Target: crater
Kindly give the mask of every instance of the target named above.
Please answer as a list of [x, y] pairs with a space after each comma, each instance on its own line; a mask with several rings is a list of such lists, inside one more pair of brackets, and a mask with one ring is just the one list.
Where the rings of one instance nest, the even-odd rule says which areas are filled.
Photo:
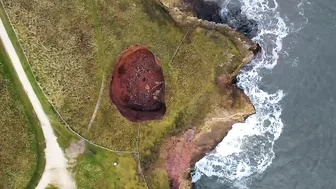
[[162, 119], [166, 111], [165, 98], [165, 83], [163, 71], [161, 65], [155, 56], [147, 47], [139, 45], [131, 47], [122, 54], [115, 66], [110, 86], [110, 97], [112, 102], [117, 108], [123, 117], [133, 122], [137, 122]]

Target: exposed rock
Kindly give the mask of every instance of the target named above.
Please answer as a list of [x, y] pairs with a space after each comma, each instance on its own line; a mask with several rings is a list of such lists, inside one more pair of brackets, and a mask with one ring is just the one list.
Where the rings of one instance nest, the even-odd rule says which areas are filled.
[[[256, 44], [252, 40], [248, 38], [242, 33], [238, 32], [233, 28], [231, 28], [227, 23], [216, 22], [212, 20], [206, 20], [198, 18], [188, 2], [199, 2], [197, 5], [202, 4], [203, 0], [156, 0], [168, 11], [173, 19], [179, 24], [185, 26], [191, 27], [195, 27], [199, 26], [209, 30], [214, 30], [218, 31], [227, 36], [234, 42], [236, 46], [245, 58], [244, 57], [243, 63], [246, 64], [253, 59], [254, 55], [253, 49]], [[218, 5], [210, 5], [210, 7], [216, 6], [217, 8], [210, 8], [210, 10], [217, 10], [212, 13], [216, 14], [219, 12]], [[211, 4], [215, 2], [209, 1], [205, 1]], [[239, 68], [238, 71], [235, 75], [237, 75], [240, 70]], [[204, 15], [208, 15], [205, 12]]]
[[183, 189], [192, 188], [191, 179], [191, 171], [195, 165], [195, 163], [205, 156], [209, 152], [213, 150], [224, 138], [232, 127], [233, 124], [244, 121], [247, 117], [255, 112], [254, 108], [247, 97], [243, 92], [243, 91], [235, 87], [229, 89], [226, 89], [230, 91], [230, 96], [233, 100], [230, 105], [229, 100], [224, 102], [229, 106], [225, 107], [221, 107], [219, 104], [209, 115], [204, 124], [199, 127], [187, 130], [180, 136], [173, 136], [168, 138], [162, 146], [160, 158], [163, 165], [157, 165], [160, 166], [164, 166], [170, 179], [170, 187], [173, 189]]
[[256, 44], [252, 46], [248, 49], [253, 52], [254, 55], [257, 55], [262, 49], [260, 45], [258, 44]]
[[170, 188], [177, 189], [182, 188], [181, 184], [183, 181], [183, 173], [190, 168], [190, 164], [193, 157], [193, 151], [196, 147], [195, 143], [193, 140], [195, 134], [194, 130], [190, 129], [184, 133], [184, 135], [179, 137], [175, 136], [168, 138], [163, 146], [164, 147], [163, 152], [160, 158], [165, 159], [165, 168], [170, 179]]
[[186, 7], [186, 10], [191, 10], [197, 18], [199, 18], [205, 20], [212, 21], [218, 23], [223, 23], [223, 21], [220, 14], [220, 9], [219, 5], [215, 2], [214, 1], [194, 0], [182, 0], [182, 4]]
[[221, 20], [218, 22], [227, 24], [231, 27], [244, 34], [249, 38], [252, 38], [256, 36], [258, 32], [258, 25], [256, 21], [251, 19], [248, 19], [246, 15], [242, 14], [241, 10], [240, 5], [229, 3], [227, 6], [219, 11]]
[[160, 63], [150, 50], [143, 46], [132, 46], [120, 57], [114, 71], [110, 89], [110, 96], [112, 101], [117, 107], [121, 114], [130, 121], [136, 122], [161, 119], [166, 111], [166, 107], [164, 99], [165, 97], [165, 84], [163, 72]]
[[224, 7], [225, 8], [220, 7], [220, 2], [209, 0], [160, 0], [165, 6], [171, 8], [173, 12], [182, 12], [186, 16], [191, 17], [195, 17], [199, 19], [217, 23], [218, 24], [224, 24], [236, 30], [237, 31], [242, 33], [249, 38], [252, 38], [256, 36], [258, 31], [258, 25], [256, 21], [251, 19], [248, 19], [247, 16], [241, 13], [241, 9], [239, 4], [235, 3], [230, 3]]

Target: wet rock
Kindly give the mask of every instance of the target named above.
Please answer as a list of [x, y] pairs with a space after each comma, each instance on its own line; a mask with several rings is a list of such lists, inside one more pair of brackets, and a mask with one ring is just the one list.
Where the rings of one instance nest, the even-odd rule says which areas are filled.
[[[165, 141], [160, 152], [160, 159], [163, 163], [163, 166], [167, 172], [170, 182], [170, 189], [188, 189], [192, 188], [191, 178], [192, 170], [196, 163], [208, 153], [215, 149], [215, 148], [223, 139], [232, 128], [233, 123], [243, 122], [247, 116], [256, 113], [253, 106], [248, 98], [241, 89], [234, 87], [228, 97], [234, 102], [231, 105], [228, 99], [225, 100], [225, 104], [230, 104], [227, 108], [219, 104], [209, 115], [209, 116], [201, 126], [186, 130], [181, 135], [168, 137]], [[221, 82], [219, 82], [217, 86], [221, 87]], [[220, 79], [226, 80], [226, 77]]]
[[133, 122], [137, 122], [161, 119], [166, 111], [166, 107], [164, 99], [165, 97], [165, 82], [162, 68], [158, 60], [150, 50], [143, 46], [132, 46], [120, 57], [114, 71], [110, 88], [110, 98], [124, 117]]
[[246, 15], [242, 14], [241, 10], [240, 5], [234, 4], [228, 4], [226, 7], [221, 10], [221, 14], [222, 22], [227, 24], [231, 27], [236, 28], [236, 30], [240, 32], [245, 34], [247, 37], [252, 38], [256, 36], [258, 32], [258, 25], [256, 21], [251, 19], [248, 19]]
[[248, 19], [246, 15], [242, 14], [241, 9], [239, 4], [234, 3], [230, 3], [223, 8], [215, 1], [195, 0], [181, 0], [184, 2], [184, 6], [191, 10], [195, 15], [196, 17], [204, 20], [213, 21], [213, 22], [226, 24], [247, 36], [248, 38], [252, 38], [256, 36], [258, 31], [258, 25], [256, 21], [251, 19]]
[[218, 23], [222, 23], [222, 19], [220, 13], [220, 8], [218, 4], [217, 3], [213, 1], [195, 0], [183, 0], [186, 5], [192, 10], [197, 18], [200, 18], [204, 20], [212, 21]]
[[249, 49], [251, 51], [252, 51], [254, 55], [257, 55], [262, 49], [260, 45], [258, 44], [254, 44], [256, 45], [252, 45]]

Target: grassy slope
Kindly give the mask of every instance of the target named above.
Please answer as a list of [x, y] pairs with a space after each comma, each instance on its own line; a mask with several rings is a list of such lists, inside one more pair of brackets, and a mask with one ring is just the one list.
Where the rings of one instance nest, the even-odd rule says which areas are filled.
[[[241, 63], [241, 58], [239, 52], [230, 40], [224, 36], [214, 31], [209, 31], [199, 28], [195, 30], [191, 29], [174, 60], [169, 66], [172, 57], [181, 41], [185, 35], [188, 29], [177, 27], [166, 12], [160, 7], [151, 1], [131, 0], [117, 0], [112, 4], [105, 0], [100, 0], [97, 5], [100, 12], [100, 18], [105, 45], [105, 57], [110, 60], [106, 71], [111, 79], [112, 71], [118, 57], [125, 49], [134, 44], [142, 44], [149, 47], [163, 64], [167, 90], [166, 103], [167, 101], [167, 113], [163, 120], [143, 123], [141, 125], [141, 138], [140, 149], [146, 159], [142, 163], [150, 164], [149, 158], [152, 156], [164, 137], [179, 129], [184, 129], [188, 126], [196, 126], [211, 108], [212, 104], [219, 98], [216, 91], [214, 81], [220, 66], [224, 70], [229, 73], [236, 68], [237, 65]], [[137, 132], [137, 124], [131, 123], [122, 118], [117, 110], [110, 102], [108, 90], [105, 90], [104, 99], [91, 133], [93, 140], [98, 143], [113, 149], [124, 150], [136, 149], [135, 141]], [[108, 86], [110, 79], [105, 83]]]
[[[15, 25], [34, 72], [52, 101], [71, 126], [80, 133], [105, 146], [120, 150], [131, 150], [135, 148], [135, 138], [138, 127], [122, 118], [110, 102], [107, 89], [105, 90], [103, 102], [91, 133], [86, 132], [86, 128], [94, 108], [100, 86], [101, 73], [99, 66], [104, 65], [106, 74], [111, 78], [111, 71], [119, 55], [130, 46], [134, 44], [142, 44], [148, 46], [164, 65], [167, 88], [167, 97], [168, 110], [167, 115], [163, 121], [149, 124], [151, 128], [155, 125], [161, 125], [146, 132], [151, 132], [152, 138], [145, 141], [150, 147], [155, 142], [155, 138], [160, 138], [165, 132], [173, 127], [173, 123], [177, 116], [181, 119], [183, 110], [188, 105], [195, 105], [198, 100], [208, 92], [212, 90], [216, 66], [221, 64], [228, 72], [238, 65], [230, 63], [228, 56], [240, 60], [240, 54], [230, 40], [217, 33], [200, 29], [196, 31], [192, 30], [172, 63], [171, 67], [168, 66], [175, 51], [187, 31], [177, 26], [163, 10], [151, 1], [133, 0], [117, 0], [112, 3], [102, 0], [93, 5], [91, 1], [71, 1], [53, 2], [46, 0], [39, 1], [5, 0], [5, 5], [10, 11], [11, 19]], [[108, 89], [109, 79], [105, 83]]]
[[[49, 0], [34, 1], [16, 0], [4, 0], [7, 9], [14, 24], [33, 70], [44, 90], [69, 124], [77, 131], [97, 143], [116, 150], [136, 150], [137, 125], [124, 120], [111, 103], [108, 94], [108, 89], [113, 67], [119, 55], [130, 46], [134, 44], [142, 44], [148, 46], [160, 60], [164, 68], [167, 90], [167, 96], [166, 100], [168, 108], [167, 114], [162, 121], [141, 123], [141, 140], [140, 147], [144, 165], [149, 165], [162, 140], [166, 136], [190, 126], [200, 124], [202, 119], [220, 97], [215, 89], [214, 79], [217, 74], [230, 73], [241, 63], [241, 56], [234, 44], [226, 37], [214, 31], [209, 31], [199, 28], [190, 30], [189, 34], [171, 63], [172, 57], [187, 31], [186, 29], [176, 26], [167, 13], [151, 1], [135, 0], [116, 0], [112, 3], [106, 0], [92, 1], [76, 0], [72, 1], [68, 0], [57, 2]], [[99, 111], [91, 132], [86, 131], [87, 125], [93, 111], [99, 90], [102, 76], [102, 69], [108, 77], [101, 107]], [[59, 124], [50, 107], [45, 109], [54, 120], [53, 124], [60, 136], [64, 136], [61, 130], [63, 125]], [[63, 137], [59, 140], [65, 148], [70, 142], [76, 140], [69, 137]], [[42, 97], [45, 108], [49, 104]], [[25, 60], [24, 65], [28, 65]]]
[[[96, 147], [91, 145], [86, 145], [85, 152], [76, 159], [78, 165], [72, 169], [76, 176], [75, 178], [79, 189], [103, 188], [110, 189], [120, 188], [124, 187], [129, 188], [143, 188], [142, 182], [136, 173], [136, 163], [132, 155], [126, 154], [116, 154]], [[44, 109], [49, 117], [56, 135], [58, 136], [58, 141], [63, 149], [68, 148], [71, 143], [80, 140], [61, 123], [37, 84], [21, 49], [20, 45], [17, 40], [15, 34], [8, 21], [1, 6], [0, 7], [0, 16], [3, 21], [10, 36], [30, 81]], [[45, 163], [43, 150], [44, 146], [44, 140], [42, 130], [37, 130], [41, 148], [43, 149], [34, 149], [34, 151], [28, 151], [27, 154], [34, 152], [41, 151], [39, 158], [39, 163], [34, 175], [26, 175], [26, 179], [32, 179], [28, 185], [27, 188], [35, 188], [40, 178], [44, 168], [44, 163]], [[11, 74], [15, 73], [8, 61], [1, 61], [1, 66], [8, 69], [6, 73]], [[31, 122], [38, 125], [38, 121], [34, 117], [29, 117], [33, 112], [32, 106], [28, 106], [29, 108], [26, 112], [29, 119], [31, 118]], [[29, 100], [23, 90], [18, 95], [25, 103], [29, 105]], [[13, 75], [13, 80], [16, 86], [20, 84], [15, 75]], [[0, 177], [0, 184], [6, 184], [5, 177]], [[6, 56], [0, 56], [1, 60], [5, 60]], [[112, 166], [114, 162], [118, 162], [118, 166]], [[11, 188], [6, 185], [5, 189]], [[15, 188], [25, 188], [23, 187], [12, 187]], [[6, 119], [4, 123], [9, 123]], [[4, 55], [1, 52], [0, 55]]]
[[[165, 76], [167, 88], [167, 97], [166, 99], [168, 110], [163, 120], [141, 124], [142, 128], [141, 132], [142, 136], [141, 147], [146, 154], [150, 154], [154, 145], [159, 142], [161, 138], [177, 127], [184, 127], [190, 123], [195, 122], [205, 114], [210, 108], [212, 97], [214, 93], [214, 80], [216, 73], [216, 67], [221, 63], [229, 73], [231, 68], [227, 56], [239, 57], [240, 56], [234, 45], [226, 38], [215, 32], [207, 31], [199, 28], [198, 30], [191, 30], [185, 42], [181, 47], [174, 60], [170, 66], [171, 59], [180, 42], [186, 34], [187, 30], [177, 26], [161, 8], [150, 1], [145, 2], [138, 0], [126, 1], [118, 0], [109, 5], [108, 1], [99, 1], [98, 7], [100, 11], [100, 17], [105, 45], [105, 57], [110, 61], [106, 71], [111, 79], [111, 72], [120, 53], [133, 44], [142, 44], [148, 46], [160, 60], [164, 67]], [[137, 124], [131, 123], [127, 121], [119, 114], [114, 106], [110, 102], [108, 90], [105, 90], [104, 99], [94, 126], [91, 133], [93, 140], [100, 144], [114, 149], [123, 150], [131, 150], [136, 148], [135, 141], [137, 130]], [[106, 85], [107, 86], [111, 80], [107, 80]], [[216, 44], [212, 39], [216, 40]]]
[[1, 114], [0, 119], [0, 171], [0, 188], [4, 188], [8, 189], [15, 188], [34, 188], [38, 182], [44, 169], [45, 162], [43, 148], [44, 150], [44, 140], [41, 128], [30, 103], [20, 83], [16, 77], [15, 72], [11, 66], [6, 53], [3, 48], [2, 44], [0, 44], [0, 110]]
[[[85, 152], [79, 156], [76, 160], [77, 164], [72, 171], [74, 173], [77, 184], [78, 189], [91, 189], [95, 188], [98, 189], [105, 188], [103, 189], [130, 188], [139, 189], [144, 188], [143, 182], [136, 172], [136, 162], [132, 154], [119, 154], [107, 151], [89, 144], [86, 144]], [[58, 140], [62, 148], [64, 149], [68, 148], [71, 143], [79, 140], [77, 137], [61, 124], [54, 121], [53, 127], [58, 137]], [[112, 165], [116, 162], [119, 164], [116, 166]]]
[[52, 102], [62, 114], [63, 117], [81, 133], [85, 132], [87, 124], [91, 117], [96, 101], [100, 87], [101, 73], [98, 73], [99, 69], [96, 52], [98, 47], [96, 45], [94, 32], [95, 28], [90, 7], [87, 7], [85, 1], [79, 0], [53, 1], [49, 0], [33, 1], [18, 0], [14, 1], [10, 1], [4, 0], [4, 5], [12, 11], [8, 11], [11, 20], [14, 24], [27, 56], [37, 80], [41, 83], [44, 91]]
[[[145, 187], [141, 178], [137, 175], [136, 170], [137, 165], [132, 155], [120, 155], [102, 150], [91, 146], [87, 148], [85, 153], [79, 157], [76, 169], [76, 177], [78, 188], [89, 189], [99, 189], [103, 188], [110, 189], [124, 188], [131, 189], [144, 189]], [[113, 166], [116, 161], [118, 164], [117, 166]]]

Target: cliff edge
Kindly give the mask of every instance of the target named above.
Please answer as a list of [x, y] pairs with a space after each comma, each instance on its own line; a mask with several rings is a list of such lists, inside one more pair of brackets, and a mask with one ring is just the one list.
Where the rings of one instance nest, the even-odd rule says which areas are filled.
[[177, 135], [168, 137], [164, 142], [160, 150], [160, 155], [158, 160], [154, 169], [158, 169], [168, 175], [170, 188], [177, 189], [183, 189], [192, 188], [191, 179], [191, 171], [197, 162], [218, 145], [226, 135], [234, 123], [242, 122], [250, 115], [255, 113], [254, 107], [250, 102], [247, 96], [240, 89], [235, 86], [235, 79], [238, 73], [261, 49], [259, 45], [254, 43], [244, 35], [227, 25], [197, 18], [192, 6], [195, 6], [196, 2], [184, 0], [157, 0], [179, 25], [189, 27], [200, 27], [209, 30], [215, 30], [228, 37], [235, 45], [239, 50], [242, 56], [241, 64], [229, 73], [224, 70], [216, 76], [215, 81], [219, 95], [211, 110], [209, 111], [201, 124], [196, 124], [181, 130]]
[[[116, 0], [112, 3], [108, 0], [88, 1], [77, 0], [49, 1], [3, 0], [4, 7], [18, 36], [36, 79], [54, 107], [75, 132], [92, 142], [118, 153], [119, 165], [128, 166], [141, 160], [137, 170], [124, 172], [117, 177], [113, 175], [108, 182], [103, 182], [105, 176], [89, 170], [77, 178], [77, 183], [85, 181], [98, 188], [136, 188], [146, 188], [142, 178], [143, 172], [149, 188], [156, 189], [178, 188], [183, 189], [191, 188], [190, 172], [196, 162], [209, 152], [223, 139], [234, 123], [241, 122], [248, 116], [254, 113], [254, 108], [243, 91], [236, 87], [235, 82], [238, 73], [254, 56], [261, 48], [241, 33], [225, 24], [220, 24], [198, 18], [193, 9], [190, 8], [190, 2], [204, 2], [200, 0]], [[149, 88], [158, 81], [165, 81], [156, 97], [162, 101], [161, 105], [147, 96], [139, 98], [131, 102], [132, 106], [139, 101], [143, 102], [149, 99], [152, 105], [142, 104], [149, 110], [158, 110], [154, 120], [150, 119], [146, 115], [134, 118], [135, 114], [139, 113], [139, 105], [133, 115], [128, 114], [129, 105], [127, 96], [117, 91], [114, 95], [123, 99], [115, 99], [119, 107], [114, 104], [109, 90], [118, 62], [124, 53], [134, 46], [141, 46], [149, 50], [141, 54], [155, 57], [154, 62], [159, 62], [161, 71], [155, 74], [155, 80], [149, 80]], [[130, 71], [118, 83], [131, 81], [127, 77], [137, 75], [136, 71]], [[134, 160], [123, 161], [122, 154], [131, 153], [135, 155]], [[147, 91], [147, 84], [138, 86], [140, 91]], [[86, 170], [85, 167], [78, 167], [77, 171]], [[109, 160], [111, 165], [117, 160]], [[94, 152], [91, 156], [98, 156]], [[145, 95], [154, 95], [149, 92]], [[134, 86], [128, 84], [124, 87]], [[128, 178], [133, 178], [131, 183]], [[140, 75], [146, 75], [143, 71]]]

